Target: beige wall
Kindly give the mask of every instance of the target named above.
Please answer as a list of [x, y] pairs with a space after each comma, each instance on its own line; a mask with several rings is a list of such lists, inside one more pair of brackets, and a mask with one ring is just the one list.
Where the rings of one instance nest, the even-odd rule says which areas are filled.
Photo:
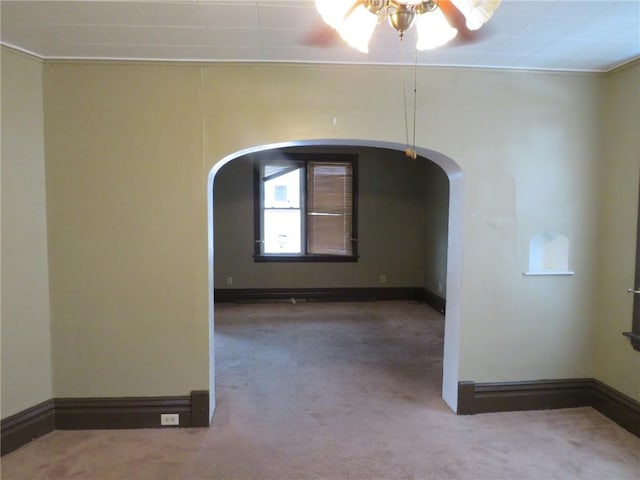
[[640, 173], [640, 61], [635, 64], [607, 76], [605, 94], [605, 123], [603, 127], [603, 151], [600, 175], [602, 190], [600, 209], [599, 248], [596, 263], [599, 276], [598, 291], [599, 300], [595, 326], [595, 363], [594, 376], [614, 388], [636, 399], [640, 399], [640, 353], [632, 350], [628, 339], [620, 334], [631, 329], [633, 297], [626, 292], [634, 283], [634, 265], [638, 195], [638, 184]]
[[[434, 174], [427, 161], [410, 159], [401, 152], [381, 149], [362, 148], [334, 149], [335, 153], [358, 153], [358, 261], [353, 263], [255, 263], [252, 258], [254, 241], [253, 216], [253, 174], [251, 157], [242, 157], [226, 165], [216, 177], [214, 202], [216, 288], [229, 288], [226, 282], [227, 277], [233, 277], [232, 288], [379, 287], [424, 287], [426, 245], [438, 244], [436, 239], [427, 238], [425, 232], [425, 212], [444, 219], [444, 225], [440, 224], [441, 232], [432, 224], [431, 235], [444, 237], [444, 245], [429, 251], [432, 263], [446, 263], [447, 178], [442, 171], [435, 170], [436, 179], [431, 178]], [[430, 190], [428, 203], [426, 184], [437, 183], [438, 179], [445, 182], [445, 191]], [[381, 274], [386, 275], [386, 284], [379, 283]], [[318, 151], [308, 146], [304, 151]]]
[[[183, 394], [190, 389], [208, 387], [207, 332], [208, 302], [206, 180], [210, 168], [224, 157], [245, 148], [282, 141], [319, 138], [346, 138], [404, 143], [402, 100], [392, 85], [400, 85], [401, 71], [392, 67], [309, 65], [226, 65], [75, 64], [53, 63], [45, 66], [45, 98], [55, 395], [63, 396]], [[595, 291], [596, 219], [602, 78], [588, 75], [423, 68], [418, 71], [418, 113], [417, 144], [452, 157], [464, 170], [464, 253], [462, 279], [460, 380], [493, 381], [592, 376], [593, 295]], [[565, 232], [571, 242], [570, 265], [576, 276], [528, 278], [522, 275], [528, 264], [528, 241], [533, 234], [549, 230]]]
[[2, 48], [1, 53], [1, 216], [1, 401], [1, 417], [5, 418], [52, 397], [52, 381], [49, 292], [45, 194], [45, 169], [42, 86], [42, 62]]

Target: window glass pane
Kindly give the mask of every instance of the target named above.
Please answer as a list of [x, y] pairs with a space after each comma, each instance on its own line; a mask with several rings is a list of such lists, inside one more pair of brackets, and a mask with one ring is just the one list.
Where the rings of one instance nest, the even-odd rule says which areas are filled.
[[285, 172], [283, 171], [289, 170], [289, 166], [284, 164], [280, 165], [281, 164], [269, 164], [264, 166], [264, 178], [269, 177], [274, 175], [280, 172]]
[[[356, 216], [354, 191], [356, 174], [356, 159], [354, 155], [325, 154], [293, 154], [281, 157], [257, 159], [254, 177], [257, 197], [254, 203], [256, 215], [255, 226], [256, 238], [255, 249], [256, 261], [276, 261], [280, 255], [290, 257], [282, 261], [291, 261], [291, 257], [300, 257], [300, 261], [345, 261], [356, 260], [355, 220]], [[260, 260], [261, 256], [272, 258]], [[335, 260], [338, 256], [343, 258]]]
[[264, 202], [264, 208], [293, 208], [300, 209], [300, 186], [302, 169], [298, 168], [293, 171], [289, 168], [283, 171], [281, 175], [270, 176], [266, 176], [267, 168], [265, 168], [265, 175], [268, 179], [263, 182]]
[[263, 254], [301, 254], [301, 211], [298, 209], [265, 209], [263, 218], [264, 230]]

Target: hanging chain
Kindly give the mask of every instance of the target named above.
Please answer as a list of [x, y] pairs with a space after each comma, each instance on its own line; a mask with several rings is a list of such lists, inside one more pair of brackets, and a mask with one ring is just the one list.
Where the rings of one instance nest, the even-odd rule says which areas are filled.
[[416, 126], [417, 104], [417, 73], [418, 51], [416, 46], [414, 56], [414, 85], [413, 94], [414, 98], [413, 107], [413, 133], [411, 153], [412, 153], [412, 158], [416, 159], [417, 155], [415, 148], [416, 146]]
[[407, 101], [406, 88], [407, 87], [406, 83], [405, 60], [405, 42], [401, 41], [401, 59], [402, 85], [404, 112], [405, 134], [405, 142], [408, 149], [409, 145], [409, 126]]
[[406, 146], [405, 155], [413, 159], [417, 158], [417, 153], [415, 149], [416, 141], [416, 128], [417, 106], [417, 72], [418, 52], [417, 47], [415, 48], [413, 70], [414, 75], [413, 82], [413, 114], [412, 137], [410, 143], [409, 124], [409, 116], [406, 91], [407, 89], [407, 84], [405, 62], [405, 42], [403, 42], [401, 37], [401, 59], [400, 57], [402, 76], [402, 88], [404, 109], [405, 137]]

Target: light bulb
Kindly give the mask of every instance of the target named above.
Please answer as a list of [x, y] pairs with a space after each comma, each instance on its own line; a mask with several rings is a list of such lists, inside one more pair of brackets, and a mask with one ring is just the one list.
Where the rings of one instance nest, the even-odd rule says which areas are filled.
[[439, 9], [419, 15], [416, 20], [416, 26], [418, 33], [418, 40], [416, 48], [419, 50], [426, 50], [435, 48], [444, 45], [455, 37], [458, 31], [450, 26], [446, 18], [440, 9]]
[[363, 53], [368, 53], [368, 46], [370, 39], [377, 24], [377, 16], [369, 12], [365, 7], [361, 5], [356, 8], [344, 21], [336, 30], [347, 43], [354, 48]]

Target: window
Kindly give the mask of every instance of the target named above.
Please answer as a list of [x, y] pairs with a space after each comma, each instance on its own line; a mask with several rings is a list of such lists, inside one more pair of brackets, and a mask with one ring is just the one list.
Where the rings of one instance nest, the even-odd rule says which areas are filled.
[[624, 332], [624, 335], [628, 336], [634, 349], [640, 352], [640, 271], [640, 194], [639, 197], [639, 205], [637, 221], [636, 252], [635, 275], [635, 283], [633, 287], [628, 290], [634, 295], [633, 309], [632, 328], [630, 332]]
[[356, 220], [357, 159], [355, 155], [337, 154], [291, 154], [284, 157], [280, 153], [271, 157], [261, 157], [255, 161], [254, 169], [255, 181], [254, 217], [255, 225], [255, 248], [254, 257], [256, 261], [357, 261]]

